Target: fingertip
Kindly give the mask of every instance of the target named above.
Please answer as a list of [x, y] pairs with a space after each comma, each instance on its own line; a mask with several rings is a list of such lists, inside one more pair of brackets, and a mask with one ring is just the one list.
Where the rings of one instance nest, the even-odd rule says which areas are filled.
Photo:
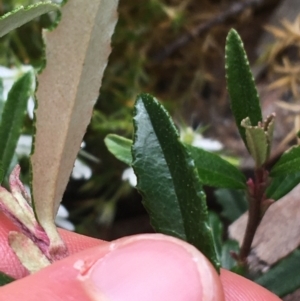
[[221, 272], [221, 279], [223, 286], [225, 296], [225, 300], [236, 301], [280, 301], [281, 299], [269, 291], [255, 283], [243, 277], [226, 270], [222, 269]]
[[194, 301], [209, 301], [213, 300], [224, 301], [221, 283], [217, 274], [206, 258], [192, 246], [180, 240], [167, 236], [155, 234], [139, 235], [121, 239], [114, 242], [83, 251], [52, 265], [33, 275], [6, 286], [1, 291], [1, 295], [9, 298], [6, 300], [19, 300], [20, 291], [25, 292], [23, 301], [29, 301], [41, 300], [45, 301], [60, 300], [65, 296], [81, 301], [90, 300], [130, 301], [141, 300], [146, 301], [151, 300]]
[[104, 258], [96, 263], [87, 273], [83, 272], [82, 278], [84, 286], [92, 297], [96, 294], [98, 296], [102, 294], [109, 300], [115, 301], [124, 300], [136, 301], [140, 300], [147, 301], [153, 300], [160, 301], [164, 300], [183, 301], [187, 300], [192, 301], [208, 301], [212, 300], [223, 301], [223, 296], [222, 287], [217, 273], [208, 260], [197, 250], [192, 246], [178, 239], [163, 235], [156, 234], [139, 235], [128, 238], [122, 239], [110, 245], [111, 252], [107, 254]]
[[109, 244], [109, 242], [94, 238], [86, 236], [72, 232], [62, 229], [59, 229], [59, 233], [67, 246], [70, 255], [71, 255], [89, 248], [91, 248], [104, 245]]

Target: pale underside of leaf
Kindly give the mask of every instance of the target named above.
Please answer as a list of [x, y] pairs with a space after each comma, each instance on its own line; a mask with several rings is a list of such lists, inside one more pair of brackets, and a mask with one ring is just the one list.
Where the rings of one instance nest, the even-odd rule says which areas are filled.
[[40, 223], [44, 228], [52, 242], [57, 241], [58, 235], [53, 222], [74, 164], [82, 140], [91, 118], [93, 108], [98, 96], [103, 73], [106, 66], [108, 57], [111, 51], [110, 42], [117, 19], [117, 0], [95, 0], [91, 1], [73, 0], [68, 2], [62, 9], [62, 18], [57, 28], [51, 32], [44, 32], [44, 37], [46, 44], [46, 68], [38, 78], [38, 89], [36, 94], [38, 105], [36, 112], [36, 133], [33, 154], [31, 160], [33, 177], [32, 184], [35, 212]]
[[4, 35], [13, 30], [23, 25], [37, 17], [38, 17], [46, 13], [50, 12], [59, 8], [59, 6], [49, 1], [46, 2], [40, 2], [29, 6], [25, 8], [22, 6], [13, 11], [6, 14], [0, 18], [0, 37], [4, 36]]
[[9, 244], [16, 254], [21, 261], [23, 265], [30, 273], [34, 273], [47, 266], [50, 265], [50, 261], [47, 258], [33, 241], [23, 234], [15, 231], [10, 231], [8, 238]]

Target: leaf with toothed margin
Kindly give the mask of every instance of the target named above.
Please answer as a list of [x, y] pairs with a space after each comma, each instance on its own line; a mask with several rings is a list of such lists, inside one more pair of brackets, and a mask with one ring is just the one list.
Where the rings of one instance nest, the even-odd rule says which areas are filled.
[[246, 139], [248, 147], [249, 152], [253, 158], [256, 164], [256, 167], [261, 167], [266, 161], [269, 157], [270, 153], [272, 140], [273, 136], [274, 122], [274, 117], [272, 114], [265, 122], [261, 123], [261, 122], [256, 126], [252, 126], [249, 117], [242, 120], [241, 125], [245, 128], [246, 134]]
[[31, 159], [32, 173], [32, 190], [33, 202], [36, 216], [39, 222], [45, 230], [50, 240], [50, 250], [53, 254], [58, 253], [63, 253], [66, 249], [57, 231], [54, 221], [58, 209], [84, 135], [91, 118], [93, 107], [98, 97], [103, 73], [111, 50], [110, 43], [117, 19], [117, 0], [95, 0], [91, 1], [73, 0], [68, 2], [61, 8], [61, 20], [56, 29], [44, 32], [46, 59], [46, 69], [38, 76], [37, 105], [35, 116], [35, 125], [36, 131]]
[[151, 95], [143, 94], [137, 98], [134, 109], [134, 127], [135, 131], [132, 149], [133, 160], [132, 165], [138, 180], [137, 188], [143, 197], [143, 203], [150, 215], [151, 222], [156, 231], [183, 239], [192, 244], [196, 247], [210, 260], [218, 271], [219, 265], [214, 247], [212, 232], [209, 226], [207, 209], [204, 192], [193, 160], [188, 150], [179, 140], [179, 135], [169, 115], [163, 107]]
[[240, 134], [247, 148], [248, 148], [248, 144], [246, 138], [245, 128], [241, 124], [242, 120], [248, 117], [252, 126], [255, 126], [262, 121], [262, 114], [258, 95], [245, 51], [243, 46], [243, 42], [237, 32], [233, 29], [231, 29], [226, 40], [226, 66], [227, 88], [229, 93], [231, 104], [231, 108]]
[[27, 23], [35, 18], [40, 16], [46, 13], [59, 9], [59, 6], [49, 1], [45, 2], [41, 2], [25, 7], [21, 6], [10, 12], [0, 17], [0, 37], [4, 36], [4, 35], [13, 30]]
[[33, 74], [30, 72], [28, 72], [15, 82], [8, 94], [7, 100], [5, 103], [2, 115], [0, 126], [0, 141], [1, 145], [0, 150], [0, 158], [2, 173], [2, 177], [0, 178], [0, 182], [2, 182], [3, 178], [6, 174], [9, 168], [11, 161], [13, 157], [16, 146], [22, 130], [27, 104], [29, 98], [33, 93], [32, 88], [33, 78]]
[[[184, 144], [190, 153], [195, 163], [201, 183], [213, 187], [222, 187], [240, 189], [246, 189], [246, 180], [244, 175], [235, 167], [217, 155], [196, 147], [186, 144]], [[132, 161], [132, 153], [131, 155], [132, 140], [113, 134], [108, 134], [104, 141], [109, 151], [118, 159], [131, 167]]]
[[251, 126], [251, 124], [249, 119], [248, 117], [242, 121], [241, 124], [245, 129], [246, 131], [246, 139], [249, 151], [256, 164], [257, 168], [263, 165], [267, 159], [268, 153], [268, 141], [263, 129], [259, 127], [255, 126], [255, 127]]

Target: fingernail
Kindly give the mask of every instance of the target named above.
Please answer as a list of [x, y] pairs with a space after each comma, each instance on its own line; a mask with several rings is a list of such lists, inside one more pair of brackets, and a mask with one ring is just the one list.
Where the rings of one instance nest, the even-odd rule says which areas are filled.
[[[83, 283], [92, 300], [123, 301], [154, 301], [164, 301], [168, 300], [179, 301], [184, 301], [219, 300], [217, 299], [203, 299], [203, 288], [201, 282], [201, 273], [199, 273], [199, 261], [198, 254], [202, 255], [197, 251], [190, 252], [186, 247], [182, 246], [182, 242], [176, 239], [167, 239], [161, 235], [149, 235], [148, 238], [133, 240], [119, 246], [111, 245], [111, 251], [101, 259], [96, 262], [85, 276]], [[190, 248], [194, 247], [185, 244]]]

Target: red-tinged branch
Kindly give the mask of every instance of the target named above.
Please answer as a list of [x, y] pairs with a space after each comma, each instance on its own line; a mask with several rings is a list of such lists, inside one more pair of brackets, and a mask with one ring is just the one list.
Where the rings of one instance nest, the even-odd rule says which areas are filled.
[[267, 184], [268, 173], [263, 166], [255, 170], [254, 183], [252, 179], [249, 179], [247, 183], [248, 187], [248, 195], [249, 209], [248, 220], [245, 234], [243, 242], [241, 248], [240, 252], [239, 257], [240, 264], [245, 265], [247, 261], [247, 258], [251, 250], [251, 246], [257, 229], [267, 208], [266, 207], [266, 202], [265, 191]]

